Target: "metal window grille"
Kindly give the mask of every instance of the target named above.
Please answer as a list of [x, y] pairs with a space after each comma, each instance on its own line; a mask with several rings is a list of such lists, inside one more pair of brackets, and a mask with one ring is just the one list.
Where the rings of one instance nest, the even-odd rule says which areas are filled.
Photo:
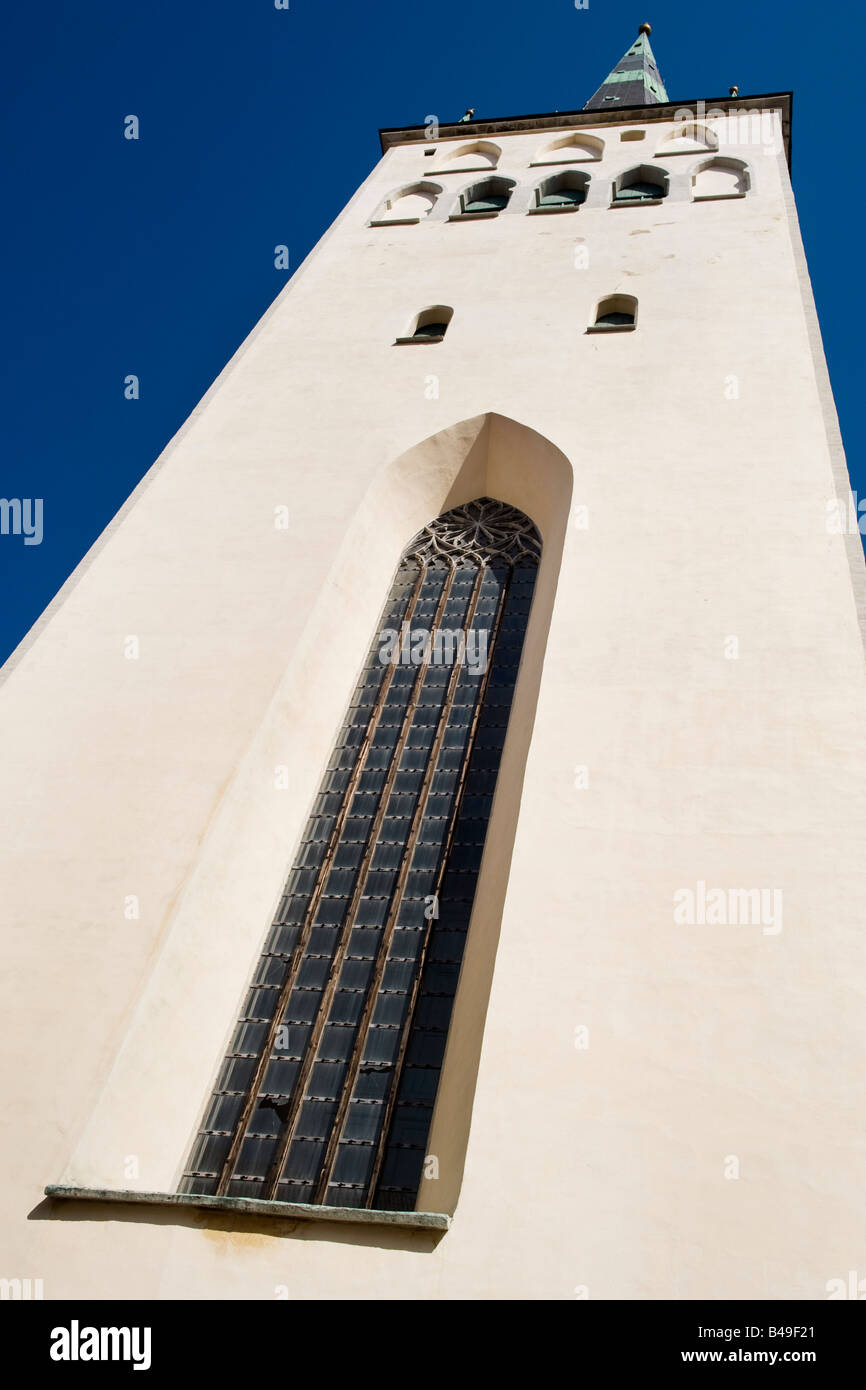
[[404, 552], [376, 634], [324, 777], [180, 1187], [180, 1191], [391, 1210], [414, 1210], [423, 1170], [427, 1139], [541, 550], [540, 534], [525, 515], [504, 504], [484, 497], [443, 514], [420, 533]]
[[666, 194], [666, 189], [663, 185], [642, 181], [637, 181], [618, 188], [615, 195], [617, 201], [633, 201], [638, 202], [663, 198]]

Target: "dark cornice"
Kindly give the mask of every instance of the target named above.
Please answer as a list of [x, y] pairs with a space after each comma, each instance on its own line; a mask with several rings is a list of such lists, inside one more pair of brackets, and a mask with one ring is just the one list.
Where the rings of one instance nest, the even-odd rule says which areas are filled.
[[[439, 126], [437, 140], [445, 140], [463, 137], [485, 137], [498, 134], [567, 129], [667, 121], [680, 118], [684, 109], [692, 110], [698, 120], [714, 111], [728, 113], [741, 111], [748, 112], [776, 109], [781, 111], [783, 139], [789, 166], [791, 161], [791, 133], [793, 93], [789, 91], [761, 95], [695, 99], [610, 110], [579, 110], [512, 117], [500, 117]], [[379, 134], [383, 153], [393, 146], [423, 142], [427, 139], [428, 125], [380, 129]]]

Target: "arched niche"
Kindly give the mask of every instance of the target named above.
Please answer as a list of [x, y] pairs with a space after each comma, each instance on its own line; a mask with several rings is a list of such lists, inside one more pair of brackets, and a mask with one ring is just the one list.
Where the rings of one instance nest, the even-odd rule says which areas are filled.
[[374, 216], [371, 220], [371, 225], [379, 225], [417, 223], [428, 216], [443, 190], [441, 185], [427, 181], [420, 181], [415, 183], [405, 185], [388, 195], [378, 207]]
[[413, 316], [405, 334], [396, 339], [396, 344], [421, 344], [442, 341], [453, 317], [454, 310], [452, 306], [437, 304], [427, 306]]
[[501, 154], [501, 149], [496, 143], [480, 140], [454, 147], [439, 147], [439, 152], [434, 173], [439, 174], [496, 168]]
[[684, 122], [677, 125], [661, 139], [655, 152], [655, 156], [660, 158], [674, 155], [699, 153], [703, 151], [717, 151], [719, 147], [718, 135], [706, 125], [696, 122]]
[[590, 175], [583, 171], [570, 168], [559, 173], [551, 174], [539, 181], [533, 191], [533, 205], [529, 208], [530, 213], [556, 213], [576, 211], [586, 200], [589, 191]]
[[691, 173], [693, 202], [745, 197], [751, 188], [751, 175], [748, 167], [742, 160], [721, 156], [717, 156], [699, 164]]
[[[508, 883], [509, 866], [520, 812], [520, 801], [572, 496], [572, 464], [550, 439], [513, 419], [492, 412], [458, 423], [426, 439], [384, 467], [358, 514], [352, 548], [359, 559], [355, 579], [361, 578], [363, 545], [381, 546], [382, 527], [389, 538], [387, 562], [378, 566], [381, 576], [390, 575], [406, 537], [421, 528], [427, 518], [484, 495], [518, 508], [533, 520], [542, 537], [542, 556], [502, 762], [449, 1035], [447, 1050], [427, 1148], [439, 1158], [439, 1178], [422, 1180], [417, 1209], [453, 1212], [458, 1201], [466, 1155], [484, 1027]], [[367, 603], [371, 621], [375, 621], [381, 592]]]
[[669, 174], [659, 166], [643, 164], [624, 171], [614, 179], [612, 190], [612, 206], [619, 206], [659, 201], [668, 196], [670, 183]]
[[531, 166], [555, 164], [568, 164], [578, 162], [595, 162], [601, 160], [604, 150], [604, 142], [601, 138], [581, 132], [574, 132], [568, 135], [563, 136], [541, 147], [531, 162]]
[[[384, 596], [387, 614], [407, 556], [414, 563], [432, 547], [436, 568], [449, 536], [440, 534], [440, 523], [458, 531], [459, 565], [466, 559], [478, 572], [472, 583], [480, 593], [488, 561], [472, 562], [473, 551], [490, 555], [491, 576], [504, 559], [523, 569], [528, 561], [533, 571], [531, 606], [522, 620], [523, 641], [508, 681], [510, 708], [468, 926], [441, 1074], [425, 1150], [439, 1157], [438, 1177], [422, 1177], [416, 1210], [453, 1211], [458, 1199], [469, 1136], [472, 1107], [526, 766], [571, 499], [572, 471], [564, 455], [545, 437], [511, 419], [490, 413], [455, 425], [418, 444], [385, 467], [366, 493], [329, 577], [344, 606], [344, 622], [327, 622], [328, 648], [341, 650], [339, 667], [351, 672], [341, 703], [349, 707], [359, 670], [371, 661], [370, 636], [376, 640]], [[221, 1144], [224, 1195], [235, 1196], [250, 1176], [233, 1178], [235, 1157], [265, 1138], [226, 1127], [222, 1113], [227, 1082], [218, 1080], [189, 1160], [197, 1172], [183, 1179], [180, 1190], [211, 1191], [198, 1166], [212, 1162], [207, 1145]], [[277, 1105], [294, 1099], [273, 1095], [269, 1063], [263, 1087], [249, 1092], [249, 1103], [257, 1096], [255, 1127], [281, 1120]], [[281, 903], [249, 985], [251, 1001], [266, 986], [261, 964], [282, 948], [272, 945], [272, 934], [284, 911]], [[323, 651], [320, 658], [311, 651], [310, 662], [324, 661], [334, 682], [333, 652]], [[329, 1189], [320, 1178], [313, 1202], [328, 1201]], [[322, 746], [322, 766], [333, 767], [333, 747]], [[267, 1182], [277, 1183], [277, 1166], [269, 1164]], [[291, 1190], [277, 1187], [278, 1199], [291, 1201]], [[230, 1046], [249, 1056], [247, 1040]], [[257, 1164], [258, 1154], [248, 1153], [243, 1163]], [[319, 674], [308, 667], [307, 675], [314, 685]], [[307, 1181], [303, 1178], [283, 1178], [284, 1184]], [[490, 670], [495, 674], [497, 657], [494, 648]], [[285, 749], [292, 767], [291, 739]], [[443, 886], [443, 914], [449, 899]], [[240, 1017], [250, 1017], [246, 1003]], [[342, 1190], [347, 1181], [333, 1179]]]
[[494, 217], [507, 209], [515, 187], [515, 180], [497, 176], [491, 176], [472, 183], [461, 191], [449, 219], [453, 220]]
[[597, 303], [588, 332], [630, 331], [637, 326], [638, 299], [634, 296], [622, 293], [616, 293], [602, 298]]

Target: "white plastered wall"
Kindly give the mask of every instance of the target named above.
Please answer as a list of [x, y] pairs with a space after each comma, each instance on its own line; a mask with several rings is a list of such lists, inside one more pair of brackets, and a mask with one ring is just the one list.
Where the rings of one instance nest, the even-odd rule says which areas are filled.
[[[368, 228], [390, 190], [433, 175], [419, 145], [392, 148], [235, 358], [13, 663], [0, 697], [4, 783], [4, 1277], [43, 1277], [47, 1297], [270, 1297], [279, 1283], [299, 1297], [574, 1297], [816, 1297], [862, 1259], [863, 1080], [866, 1064], [860, 851], [866, 822], [866, 754], [860, 541], [826, 532], [826, 502], [845, 486], [782, 158], [748, 143], [724, 148], [754, 173], [748, 198], [699, 204], [687, 200], [689, 156], [671, 157], [672, 198], [655, 207], [608, 209], [599, 195], [574, 214]], [[487, 859], [482, 889], [493, 916], [471, 942], [449, 1050], [450, 1072], [475, 1059], [438, 1114], [431, 1142], [442, 1176], [421, 1191], [420, 1208], [455, 1211], [448, 1235], [351, 1233], [223, 1219], [40, 1206], [41, 1187], [57, 1180], [151, 1190], [174, 1184], [400, 549], [416, 528], [474, 478], [529, 511], [553, 544], [544, 661], [519, 719], [524, 751], [502, 767], [507, 791], [522, 791], [518, 822], [502, 832], [511, 872]], [[783, 889], [784, 930], [676, 925], [673, 893], [697, 885]], [[660, 122], [638, 143], [593, 126], [606, 142], [593, 182], [653, 159]], [[637, 332], [586, 336], [593, 305], [612, 292], [638, 296]], [[392, 343], [420, 306], [455, 306], [444, 343], [403, 349]], [[542, 140], [536, 131], [493, 137], [503, 150], [497, 171], [527, 189]], [[278, 764], [291, 768], [288, 792], [272, 786]], [[138, 661], [124, 659], [127, 635], [140, 640]], [[123, 917], [130, 894], [141, 900], [139, 920]], [[289, 530], [273, 527], [277, 506], [288, 506]], [[443, 176], [452, 197], [469, 177]]]

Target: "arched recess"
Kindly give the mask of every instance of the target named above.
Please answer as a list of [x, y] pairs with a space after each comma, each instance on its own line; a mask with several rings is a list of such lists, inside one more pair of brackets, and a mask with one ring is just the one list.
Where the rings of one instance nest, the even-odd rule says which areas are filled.
[[656, 202], [668, 196], [670, 183], [669, 174], [659, 166], [653, 166], [644, 164], [625, 171], [614, 178], [612, 192], [612, 206], [620, 206], [646, 202]]
[[592, 322], [587, 331], [594, 332], [628, 331], [634, 329], [637, 324], [638, 301], [636, 297], [626, 294], [620, 293], [607, 296], [598, 301]]
[[428, 216], [443, 190], [441, 185], [427, 181], [422, 181], [412, 184], [407, 184], [388, 195], [377, 208], [370, 225], [376, 226], [398, 223], [416, 223]]
[[[441, 1178], [427, 1196], [423, 1182], [417, 1209], [452, 1210], [459, 1194], [486, 1009], [495, 957], [522, 786], [571, 495], [571, 469], [565, 457], [549, 440], [512, 420], [492, 414], [463, 422], [419, 444], [384, 469], [358, 510], [352, 531], [335, 562], [339, 586], [350, 585], [353, 602], [368, 616], [383, 563], [428, 547], [430, 518], [458, 510], [457, 522], [480, 536], [483, 545], [494, 544], [489, 563], [477, 570], [470, 583], [480, 596], [479, 574], [494, 574], [498, 554], [514, 539], [517, 516], [518, 560], [542, 548], [489, 821], [443, 1069], [430, 1131], [421, 1148], [439, 1154]], [[323, 1169], [317, 1169], [320, 1190], [311, 1199], [342, 1206], [372, 1204], [376, 1192], [361, 1190], [331, 1166], [332, 1183], [321, 1188]], [[261, 1072], [255, 1103], [265, 1125], [279, 1129], [289, 1097], [272, 1087]], [[214, 1133], [229, 1128], [238, 1101], [220, 1081], [204, 1117]], [[340, 1148], [340, 1137], [332, 1141], [331, 1161], [358, 1162], [353, 1143]], [[255, 1184], [237, 1185], [229, 1173], [221, 1188], [230, 1195], [262, 1195]], [[311, 1200], [296, 1184], [297, 1196], [286, 1186], [269, 1194], [283, 1200]], [[249, 1164], [267, 1167], [255, 1149], [278, 1139], [247, 1143]], [[378, 1201], [399, 1210], [405, 1197], [383, 1195], [380, 1178]], [[373, 1058], [357, 1058], [367, 1077], [379, 1075]], [[295, 1139], [307, 1120], [295, 1104]], [[494, 498], [486, 518], [476, 512], [483, 498]], [[196, 1181], [182, 1183], [183, 1190], [213, 1191]], [[329, 629], [329, 644], [338, 648], [344, 634]], [[265, 978], [253, 975], [250, 1002]], [[230, 1138], [237, 1155], [248, 1139]], [[425, 533], [413, 549], [405, 537]], [[379, 611], [383, 591], [379, 589], [374, 608]], [[359, 1098], [350, 1094], [344, 1112]], [[196, 1163], [205, 1149], [198, 1142]], [[273, 1148], [267, 1156], [273, 1174]], [[396, 1139], [399, 1152], [408, 1141]], [[355, 629], [345, 637], [351, 646]], [[242, 1018], [240, 1031], [252, 1021]]]
[[703, 161], [693, 169], [691, 179], [693, 201], [698, 201], [745, 197], [751, 188], [751, 176], [748, 166], [741, 160], [723, 156], [717, 156]]
[[442, 342], [454, 313], [453, 307], [444, 305], [429, 305], [413, 316], [406, 334], [397, 338], [395, 343], [400, 345]]
[[664, 157], [681, 154], [696, 154], [702, 152], [716, 152], [719, 147], [718, 135], [706, 125], [693, 121], [679, 123], [661, 139], [655, 152], [655, 157]]
[[449, 218], [450, 221], [496, 217], [508, 208], [515, 186], [515, 180], [497, 176], [492, 176], [474, 182], [460, 192]]
[[542, 165], [553, 164], [598, 161], [603, 157], [604, 142], [601, 138], [581, 132], [575, 132], [551, 142], [542, 147], [531, 162], [531, 167]]
[[533, 190], [534, 204], [529, 208], [530, 213], [542, 213], [575, 211], [586, 201], [590, 182], [590, 175], [584, 171], [573, 169], [567, 169], [560, 173], [550, 174], [539, 182]]
[[434, 172], [440, 174], [470, 170], [493, 169], [497, 167], [501, 152], [500, 146], [492, 142], [481, 140], [451, 148], [440, 146]]

